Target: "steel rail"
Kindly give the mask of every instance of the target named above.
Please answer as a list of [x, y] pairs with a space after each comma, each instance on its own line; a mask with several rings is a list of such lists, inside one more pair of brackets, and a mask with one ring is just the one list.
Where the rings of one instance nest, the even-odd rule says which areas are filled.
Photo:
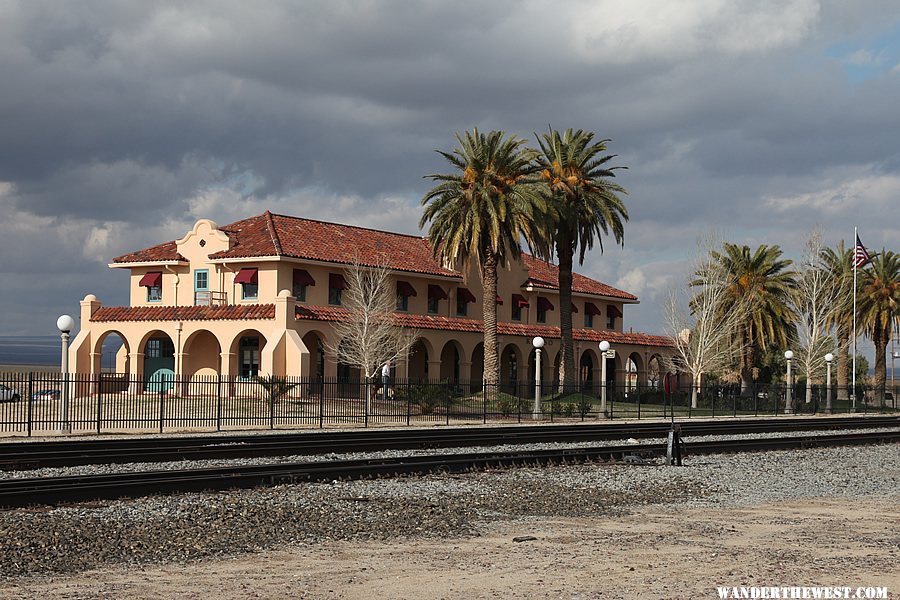
[[[93, 464], [246, 458], [285, 455], [305, 455], [342, 452], [402, 449], [440, 448], [510, 444], [607, 440], [666, 436], [670, 423], [659, 421], [646, 423], [607, 423], [552, 425], [521, 425], [490, 427], [459, 427], [435, 429], [394, 429], [311, 432], [294, 432], [281, 434], [180, 436], [174, 437], [0, 443], [0, 470], [20, 470]], [[900, 416], [747, 419], [679, 422], [684, 435], [716, 435], [857, 428], [900, 427]]]
[[[38, 504], [56, 504], [89, 500], [135, 497], [176, 492], [192, 492], [296, 483], [426, 474], [437, 472], [457, 473], [469, 471], [522, 466], [573, 464], [589, 462], [618, 462], [630, 456], [647, 457], [665, 454], [665, 444], [654, 443], [582, 448], [510, 452], [494, 452], [402, 457], [398, 458], [237, 466], [168, 471], [152, 471], [76, 476], [0, 480], [0, 507], [12, 508]], [[688, 455], [798, 449], [817, 447], [891, 443], [900, 442], [900, 431], [724, 440], [687, 443]]]

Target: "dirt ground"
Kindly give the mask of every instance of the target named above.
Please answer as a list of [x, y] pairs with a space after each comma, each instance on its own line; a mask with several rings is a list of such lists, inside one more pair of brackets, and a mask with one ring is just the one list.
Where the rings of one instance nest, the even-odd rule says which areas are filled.
[[[275, 550], [255, 555], [177, 565], [103, 569], [72, 576], [11, 581], [0, 584], [0, 596], [12, 598], [239, 598], [336, 598], [368, 600], [390, 598], [717, 598], [716, 586], [757, 585], [887, 586], [891, 597], [900, 597], [900, 497], [868, 498], [848, 506], [847, 502], [825, 499], [779, 505], [724, 509], [647, 507], [613, 517], [586, 519], [531, 519], [491, 524], [482, 537], [354, 543], [334, 542]], [[517, 536], [534, 536], [533, 540], [514, 542]]]

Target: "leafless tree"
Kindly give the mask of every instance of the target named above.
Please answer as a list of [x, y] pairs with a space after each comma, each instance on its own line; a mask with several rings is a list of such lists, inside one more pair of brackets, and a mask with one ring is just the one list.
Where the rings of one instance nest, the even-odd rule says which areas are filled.
[[[347, 288], [343, 291], [341, 303], [348, 313], [347, 317], [335, 323], [333, 341], [326, 342], [326, 349], [335, 355], [340, 362], [359, 368], [368, 380], [376, 377], [383, 365], [406, 359], [418, 336], [416, 332], [399, 326], [395, 323], [396, 293], [395, 282], [386, 265], [364, 266], [357, 262], [345, 270]], [[370, 400], [370, 394], [366, 393], [367, 404]]]
[[675, 346], [674, 356], [665, 357], [663, 364], [667, 371], [689, 373], [692, 379], [691, 405], [697, 409], [699, 392], [704, 374], [724, 371], [733, 366], [741, 350], [736, 344], [739, 336], [735, 335], [738, 326], [747, 316], [747, 306], [745, 302], [726, 303], [730, 283], [729, 274], [713, 259], [712, 250], [719, 246], [712, 237], [698, 240], [697, 254], [691, 265], [692, 274], [682, 287], [672, 291], [665, 309], [665, 327]]
[[[797, 288], [792, 297], [792, 309], [799, 316], [796, 325], [798, 346], [797, 359], [799, 370], [806, 375], [806, 390], [805, 403], [811, 403], [813, 384], [819, 380], [825, 367], [825, 354], [835, 349], [835, 341], [829, 318], [835, 311], [840, 312], [848, 309], [848, 295], [842, 286], [835, 285], [832, 276], [822, 260], [822, 231], [816, 228], [806, 242], [803, 256], [798, 267]], [[787, 408], [793, 412], [794, 406]]]

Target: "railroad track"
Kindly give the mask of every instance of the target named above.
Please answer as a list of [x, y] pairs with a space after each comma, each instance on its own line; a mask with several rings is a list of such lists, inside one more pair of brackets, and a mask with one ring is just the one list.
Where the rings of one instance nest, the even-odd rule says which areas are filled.
[[[235, 435], [221, 434], [156, 438], [127, 438], [123, 439], [0, 443], [0, 470], [17, 470], [95, 464], [243, 458], [397, 449], [446, 448], [466, 446], [490, 446], [504, 444], [589, 441], [634, 438], [664, 437], [670, 428], [669, 423], [658, 421], [643, 423], [608, 423], [561, 425], [522, 425], [491, 427], [468, 427], [429, 429], [358, 430], [313, 432], [295, 432], [280, 434]], [[900, 427], [900, 417], [896, 416], [746, 419], [679, 422], [685, 436], [717, 435], [834, 429]]]
[[[573, 464], [591, 462], [639, 462], [666, 453], [664, 444], [633, 444], [588, 448], [565, 448], [552, 450], [458, 454], [431, 456], [409, 456], [399, 458], [220, 467], [177, 471], [154, 471], [78, 476], [0, 480], [0, 507], [12, 508], [38, 504], [56, 504], [89, 500], [144, 496], [163, 493], [218, 490], [304, 482], [314, 482], [439, 473], [458, 473], [479, 470], [523, 466]], [[886, 443], [900, 443], [900, 431], [752, 439], [736, 439], [689, 443], [686, 450], [691, 455]]]

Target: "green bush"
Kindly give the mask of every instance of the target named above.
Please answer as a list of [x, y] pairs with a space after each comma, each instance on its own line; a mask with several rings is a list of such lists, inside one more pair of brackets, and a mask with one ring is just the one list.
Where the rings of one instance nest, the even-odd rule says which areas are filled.
[[563, 415], [570, 418], [574, 416], [576, 411], [576, 405], [573, 403], [566, 403], [563, 409]]
[[593, 407], [593, 398], [590, 396], [582, 396], [579, 400], [577, 406], [578, 411], [579, 415], [583, 418], [592, 411]]
[[444, 405], [450, 400], [452, 393], [448, 387], [442, 385], [424, 384], [399, 386], [394, 391], [394, 400], [402, 402], [407, 402], [418, 407], [422, 415], [434, 414], [435, 409], [439, 406]]

